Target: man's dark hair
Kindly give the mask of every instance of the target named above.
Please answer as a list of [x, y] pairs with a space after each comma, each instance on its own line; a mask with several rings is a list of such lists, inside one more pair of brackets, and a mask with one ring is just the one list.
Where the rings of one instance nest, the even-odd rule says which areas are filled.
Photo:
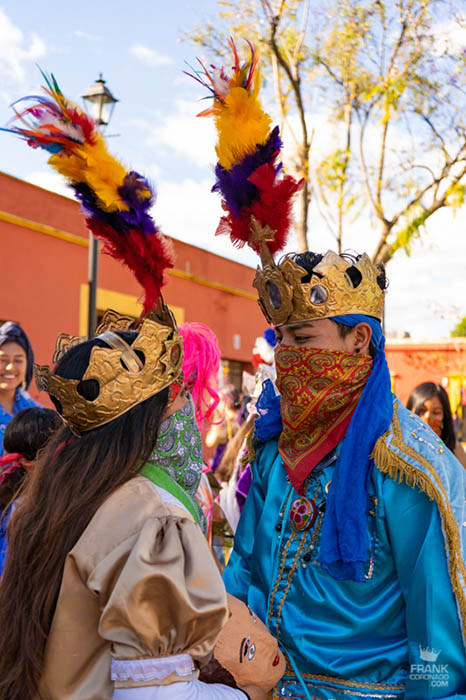
[[[319, 273], [314, 272], [314, 268], [320, 263], [325, 255], [309, 251], [302, 253], [292, 253], [286, 256], [306, 270], [308, 274], [304, 275], [301, 280], [302, 283], [310, 282], [312, 274], [319, 276]], [[359, 254], [346, 252], [339, 255], [349, 263], [348, 267], [346, 271], [353, 284], [356, 289], [362, 280], [361, 272], [354, 266], [362, 256]], [[386, 277], [385, 268], [384, 264], [378, 264], [377, 267], [379, 273], [377, 277], [377, 282], [382, 291], [385, 291], [388, 286], [388, 281]], [[334, 320], [338, 328], [340, 336], [344, 339], [352, 331], [352, 327], [342, 324]], [[370, 349], [370, 354], [374, 357], [375, 351], [371, 342]]]

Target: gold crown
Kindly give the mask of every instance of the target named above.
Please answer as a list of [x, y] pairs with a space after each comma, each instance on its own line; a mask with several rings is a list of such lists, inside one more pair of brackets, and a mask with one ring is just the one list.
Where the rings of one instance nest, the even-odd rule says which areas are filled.
[[[385, 293], [376, 281], [381, 269], [364, 253], [354, 264], [330, 250], [325, 254], [319, 264], [315, 266], [309, 281], [302, 282], [303, 278], [309, 277], [309, 272], [296, 263], [289, 257], [285, 257], [279, 264], [275, 264], [266, 244], [271, 235], [266, 226], [263, 230], [253, 221], [250, 228], [255, 234], [254, 239], [259, 248], [262, 262], [262, 269], [258, 267], [253, 284], [259, 295], [259, 304], [268, 322], [274, 325], [292, 324], [308, 320], [326, 318], [350, 314], [364, 314], [382, 320]], [[351, 276], [347, 273], [350, 268], [356, 268], [356, 273]], [[354, 283], [352, 277], [358, 282]]]
[[[163, 307], [164, 316], [172, 321], [169, 326], [147, 317], [143, 320], [136, 338], [130, 347], [114, 330], [129, 330], [134, 320], [128, 317], [122, 317], [112, 311], [107, 312], [97, 331], [105, 331], [98, 336], [110, 347], [94, 346], [91, 351], [89, 365], [81, 380], [65, 379], [51, 372], [48, 366], [34, 365], [35, 378], [38, 389], [46, 391], [59, 401], [63, 418], [73, 432], [77, 435], [110, 422], [136, 405], [174, 383], [182, 374], [182, 340], [177, 331], [175, 322], [168, 309]], [[60, 333], [53, 360], [58, 361], [67, 350], [86, 339]], [[89, 379], [96, 380], [99, 386], [99, 395], [93, 400], [87, 400], [78, 392], [81, 382]], [[143, 362], [136, 351], [143, 353]]]

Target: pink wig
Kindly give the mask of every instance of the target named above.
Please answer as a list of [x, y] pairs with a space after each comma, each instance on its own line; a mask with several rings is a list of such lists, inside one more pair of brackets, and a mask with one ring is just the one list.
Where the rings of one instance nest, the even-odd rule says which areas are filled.
[[217, 388], [217, 376], [220, 364], [220, 351], [217, 337], [209, 327], [200, 322], [180, 323], [179, 330], [183, 339], [183, 372], [186, 385], [193, 397], [198, 425], [202, 429], [204, 421], [209, 420], [220, 401], [220, 397]]

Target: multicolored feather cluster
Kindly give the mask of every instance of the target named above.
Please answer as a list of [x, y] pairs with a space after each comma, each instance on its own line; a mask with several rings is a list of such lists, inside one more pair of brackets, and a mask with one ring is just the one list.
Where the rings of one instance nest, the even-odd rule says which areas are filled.
[[271, 118], [264, 111], [259, 99], [260, 77], [258, 69], [258, 54], [249, 42], [250, 58], [242, 64], [234, 43], [230, 38], [229, 43], [235, 60], [230, 77], [223, 68], [219, 69], [212, 66], [210, 73], [200, 61], [201, 70], [194, 70], [193, 74], [187, 73], [209, 90], [213, 99], [213, 106], [197, 116], [213, 116], [218, 134], [216, 149], [218, 160], [215, 170], [216, 180], [213, 190], [220, 194], [226, 215], [221, 217], [216, 234], [229, 234], [233, 244], [240, 247], [247, 243], [258, 252], [258, 244], [251, 234], [251, 217], [255, 217], [261, 227], [268, 227], [274, 232], [273, 239], [267, 242], [271, 255], [282, 250], [285, 246], [292, 219], [292, 205], [294, 196], [302, 186], [303, 181], [298, 182], [289, 175], [284, 175], [279, 157], [282, 145], [278, 126], [270, 130]]
[[[154, 194], [150, 184], [145, 178], [133, 171], [128, 172], [124, 166], [108, 152], [105, 141], [95, 122], [77, 106], [64, 97], [54, 77], [42, 73], [47, 86], [43, 88], [44, 95], [26, 97], [14, 103], [15, 119], [20, 123], [9, 129], [2, 129], [20, 135], [32, 148], [42, 148], [50, 153], [49, 164], [59, 173], [65, 177], [81, 204], [85, 214], [87, 226], [94, 235], [104, 243], [103, 251], [120, 261], [130, 269], [144, 290], [144, 315], [156, 305], [165, 279], [166, 270], [175, 264], [170, 242], [160, 233], [150, 214], [150, 210], [154, 202]], [[33, 101], [32, 105], [18, 112], [16, 105], [25, 101]]]

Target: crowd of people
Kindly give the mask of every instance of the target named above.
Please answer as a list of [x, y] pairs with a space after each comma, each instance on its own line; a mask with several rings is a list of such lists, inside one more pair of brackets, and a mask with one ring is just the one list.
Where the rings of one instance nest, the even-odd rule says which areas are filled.
[[[220, 351], [215, 334], [199, 321], [178, 326], [161, 293], [171, 253], [149, 212], [153, 197], [149, 182], [111, 157], [95, 123], [62, 95], [54, 78], [48, 79], [47, 96], [20, 114], [19, 136], [51, 153], [50, 164], [65, 177], [84, 208], [87, 225], [118, 261], [130, 269], [143, 290], [143, 310], [138, 320], [107, 310], [93, 337], [85, 339], [60, 333], [51, 366], [33, 364], [32, 348], [24, 331], [11, 321], [0, 328], [0, 423], [4, 455], [1, 463], [0, 700], [201, 700], [290, 698], [294, 700], [413, 700], [466, 698], [466, 474], [464, 454], [454, 432], [450, 406], [442, 388], [429, 382], [415, 388], [406, 408], [392, 393], [382, 323], [387, 281], [384, 266], [372, 262], [368, 255], [305, 252], [273, 258], [285, 246], [293, 196], [302, 185], [280, 171], [280, 135], [260, 106], [255, 49], [243, 66], [234, 47], [233, 77], [221, 70], [209, 75], [218, 132], [216, 181], [225, 213], [218, 227], [236, 242], [248, 243], [261, 257], [254, 284], [268, 330], [253, 348], [257, 374], [244, 397], [239, 387], [217, 385]], [[26, 392], [34, 371], [37, 389], [47, 392], [54, 409], [39, 407]]]
[[[58, 361], [53, 374], [65, 380], [63, 395], [49, 391], [56, 410], [39, 406], [26, 391], [32, 379], [33, 351], [25, 331], [11, 321], [0, 327], [0, 395], [3, 446], [0, 461], [0, 575], [7, 564], [0, 588], [1, 624], [12, 631], [0, 646], [4, 680], [0, 697], [12, 699], [25, 663], [32, 670], [20, 697], [92, 697], [137, 698], [207, 697], [204, 685], [217, 697], [234, 697], [235, 691], [262, 699], [273, 684], [289, 697], [309, 696], [308, 667], [322, 657], [331, 665], [333, 629], [339, 624], [352, 660], [344, 676], [364, 676], [368, 652], [363, 642], [376, 643], [385, 659], [389, 620], [393, 651], [391, 685], [403, 687], [403, 634], [413, 629], [427, 648], [441, 647], [450, 669], [449, 683], [461, 684], [462, 634], [453, 599], [456, 592], [451, 582], [451, 553], [446, 557], [437, 510], [404, 475], [405, 487], [375, 469], [369, 478], [372, 522], [367, 524], [370, 558], [320, 562], [319, 577], [325, 576], [327, 592], [323, 599], [306, 568], [319, 564], [331, 483], [349, 428], [324, 446], [324, 456], [310, 469], [308, 457], [314, 426], [333, 431], [339, 414], [330, 405], [309, 411], [308, 397], [316, 398], [311, 359], [319, 355], [319, 383], [324, 377], [328, 391], [353, 397], [354, 363], [367, 365], [361, 385], [366, 387], [374, 369], [373, 319], [347, 326], [340, 318], [277, 326], [268, 351], [254, 351], [256, 379], [245, 394], [232, 385], [219, 386], [221, 350], [214, 332], [202, 323], [185, 323], [171, 333], [183, 339], [184, 353], [178, 376], [170, 370], [151, 398], [134, 397], [129, 383], [128, 407], [121, 415], [99, 418], [83, 433], [75, 403], [65, 404], [69, 384], [78, 384], [84, 401], [96, 401], [95, 379], [85, 379], [96, 348], [106, 348], [108, 331], [71, 349]], [[449, 397], [441, 385], [425, 381], [412, 391], [405, 410], [395, 401], [396, 415], [431, 450], [449, 467], [460, 489], [466, 464], [464, 449], [456, 438]], [[224, 585], [230, 593], [227, 606], [238, 614], [240, 658], [261, 640], [261, 652], [273, 657], [271, 667], [255, 669], [241, 687], [242, 667], [236, 668], [232, 648], [233, 623], [225, 624]], [[132, 351], [139, 334], [128, 331], [115, 333], [125, 371], [144, 349]], [[336, 357], [345, 376], [343, 384], [320, 364]], [[345, 496], [354, 507], [360, 482], [349, 473]], [[350, 540], [333, 543], [335, 551], [352, 553], [361, 531]], [[347, 688], [340, 675], [326, 678], [322, 687]], [[306, 457], [304, 474], [291, 470], [287, 460]], [[421, 533], [412, 541], [405, 541], [408, 522]], [[305, 267], [321, 258], [308, 255], [294, 260]], [[356, 409], [365, 395], [357, 378]], [[354, 595], [361, 584], [370, 590], [366, 599]], [[377, 611], [379, 588], [389, 600]], [[351, 614], [343, 621], [342, 606], [352, 604]], [[164, 659], [162, 682], [155, 659]], [[255, 613], [242, 615], [241, 600]], [[174, 683], [190, 684], [185, 696]], [[299, 410], [294, 422], [288, 418], [294, 407]], [[247, 638], [247, 621], [255, 620]], [[269, 627], [257, 630], [258, 619]]]

